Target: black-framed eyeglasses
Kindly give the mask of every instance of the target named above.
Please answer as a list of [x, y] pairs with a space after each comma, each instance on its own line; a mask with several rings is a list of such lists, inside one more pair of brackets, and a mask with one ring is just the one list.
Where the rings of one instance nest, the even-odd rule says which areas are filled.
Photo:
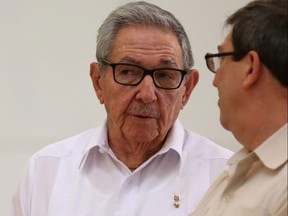
[[137, 65], [122, 63], [111, 63], [103, 59], [98, 60], [103, 63], [112, 67], [113, 71], [113, 77], [115, 82], [122, 85], [131, 86], [135, 86], [139, 84], [143, 80], [146, 75], [150, 75], [152, 78], [155, 86], [162, 89], [171, 90], [179, 88], [182, 82], [184, 77], [187, 73], [187, 71], [171, 68], [161, 68], [149, 70]]
[[233, 52], [225, 52], [214, 54], [207, 53], [205, 56], [206, 64], [208, 68], [211, 72], [216, 73], [216, 71], [220, 68], [223, 58], [221, 57], [226, 56], [227, 56], [231, 55], [239, 57], [243, 56], [248, 52], [231, 51]]

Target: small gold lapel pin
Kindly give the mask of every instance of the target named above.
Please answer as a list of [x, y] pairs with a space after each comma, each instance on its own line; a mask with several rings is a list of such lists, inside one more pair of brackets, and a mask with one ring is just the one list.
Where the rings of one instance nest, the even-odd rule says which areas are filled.
[[180, 202], [179, 204], [180, 200], [179, 196], [175, 195], [174, 196], [174, 204], [173, 204], [175, 208], [179, 208], [180, 206]]

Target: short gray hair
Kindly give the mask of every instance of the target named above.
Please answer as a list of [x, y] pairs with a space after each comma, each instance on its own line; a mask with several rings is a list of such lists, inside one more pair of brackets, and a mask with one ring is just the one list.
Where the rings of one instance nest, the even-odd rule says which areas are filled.
[[182, 50], [183, 59], [183, 63], [186, 71], [187, 70], [191, 69], [194, 64], [190, 43], [187, 35], [183, 27], [180, 22], [176, 19], [174, 15], [167, 11], [162, 9], [155, 5], [142, 1], [136, 2], [131, 2], [117, 8], [116, 10], [112, 11], [100, 27], [98, 31], [97, 42], [96, 56], [97, 60], [102, 59], [107, 59], [110, 54], [111, 56], [113, 42], [117, 33], [122, 27], [131, 26], [149, 26], [171, 31], [175, 33], [179, 41], [180, 46]]

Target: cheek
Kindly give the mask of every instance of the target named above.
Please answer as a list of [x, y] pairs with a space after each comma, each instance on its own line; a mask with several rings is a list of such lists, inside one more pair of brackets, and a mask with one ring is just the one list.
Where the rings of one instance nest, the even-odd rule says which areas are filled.
[[160, 110], [162, 117], [162, 118], [165, 122], [165, 124], [169, 124], [175, 120], [178, 116], [179, 113], [182, 107], [182, 95], [180, 94], [169, 94], [162, 98], [162, 101], [159, 100]]
[[105, 108], [107, 112], [108, 118], [109, 118], [115, 122], [119, 121], [127, 109], [131, 101], [131, 96], [125, 92], [124, 92], [119, 88], [111, 86], [107, 87], [104, 96], [104, 102]]
[[219, 103], [221, 111], [226, 115], [225, 113], [233, 113], [237, 110], [239, 106], [239, 102], [241, 97], [241, 92], [240, 94], [239, 88], [240, 82], [239, 84], [236, 80], [230, 79], [231, 80], [226, 80], [220, 83], [218, 88], [219, 92]]
[[112, 110], [117, 110], [119, 112], [124, 112], [127, 108], [131, 100], [124, 96], [119, 96], [120, 95], [122, 94], [119, 94], [118, 96], [116, 95], [111, 96], [109, 100], [109, 105], [110, 105]]

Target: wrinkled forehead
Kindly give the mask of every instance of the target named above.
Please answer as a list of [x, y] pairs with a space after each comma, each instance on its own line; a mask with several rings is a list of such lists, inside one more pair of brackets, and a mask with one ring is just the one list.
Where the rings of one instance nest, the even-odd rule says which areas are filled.
[[157, 29], [149, 27], [133, 27], [129, 26], [119, 30], [115, 38], [111, 51], [110, 58], [115, 58], [119, 61], [129, 62], [138, 64], [140, 61], [146, 59], [159, 60], [163, 61], [160, 63], [177, 63], [179, 67], [182, 67], [183, 58], [183, 54], [178, 40], [175, 34], [171, 31], [164, 31], [161, 29]]

